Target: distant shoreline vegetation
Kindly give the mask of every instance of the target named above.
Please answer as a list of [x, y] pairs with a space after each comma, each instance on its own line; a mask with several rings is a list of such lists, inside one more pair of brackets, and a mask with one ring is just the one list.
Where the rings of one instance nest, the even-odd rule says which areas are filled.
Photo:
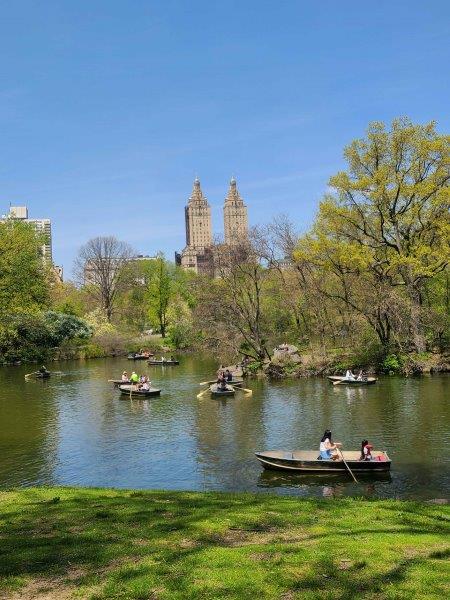
[[[340, 372], [350, 367], [385, 373], [409, 374], [449, 370], [450, 279], [448, 266], [450, 229], [449, 136], [436, 133], [435, 124], [417, 125], [406, 119], [396, 119], [388, 129], [381, 123], [371, 123], [365, 137], [354, 141], [344, 151], [347, 168], [329, 179], [330, 192], [322, 199], [313, 227], [301, 236], [285, 216], [250, 231], [248, 238], [212, 247], [214, 277], [201, 276], [172, 264], [161, 255], [141, 260], [127, 243], [112, 237], [96, 237], [81, 247], [76, 266], [77, 282], [60, 283], [38, 255], [42, 240], [28, 224], [10, 220], [0, 223], [0, 363], [120, 355], [147, 345], [152, 350], [205, 351], [221, 362], [235, 362], [246, 356], [250, 371], [274, 377], [296, 377]], [[297, 346], [300, 362], [282, 364], [274, 358], [274, 349], [284, 342]]]

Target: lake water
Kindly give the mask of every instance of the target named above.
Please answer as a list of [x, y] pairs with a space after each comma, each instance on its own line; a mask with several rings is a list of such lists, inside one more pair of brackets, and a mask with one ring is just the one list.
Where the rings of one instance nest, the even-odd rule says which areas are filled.
[[[347, 495], [428, 499], [449, 497], [450, 452], [449, 423], [450, 377], [445, 374], [419, 378], [383, 377], [376, 385], [356, 388], [333, 386], [324, 378], [277, 382], [248, 380], [247, 385], [254, 393], [249, 397], [237, 392], [236, 397], [223, 400], [210, 399], [209, 393], [198, 399], [199, 382], [212, 377], [217, 366], [212, 360], [181, 356], [179, 367], [147, 367], [146, 363], [115, 359], [52, 363], [51, 368], [65, 373], [46, 381], [36, 380], [25, 381], [24, 375], [34, 367], [0, 367], [0, 487], [39, 485], [69, 485], [132, 488], [249, 491], [266, 491], [303, 496]], [[377, 449], [386, 449], [393, 462], [390, 477], [366, 478], [356, 485], [347, 475], [303, 476], [264, 471], [254, 457], [254, 451], [268, 449], [316, 449], [324, 428], [332, 429], [334, 438], [343, 442], [346, 449], [358, 449], [362, 438], [367, 437]], [[140, 372], [147, 372], [155, 386], [162, 388], [161, 396], [144, 401], [124, 399], [107, 381], [134, 367]]]

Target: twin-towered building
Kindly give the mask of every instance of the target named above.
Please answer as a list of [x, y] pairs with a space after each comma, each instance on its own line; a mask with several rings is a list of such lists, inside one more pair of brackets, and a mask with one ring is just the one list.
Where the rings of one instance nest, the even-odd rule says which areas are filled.
[[[185, 209], [186, 246], [177, 260], [184, 269], [191, 269], [200, 274], [211, 274], [212, 268], [212, 255], [213, 237], [211, 219], [211, 207], [202, 192], [199, 179], [195, 178], [192, 194]], [[224, 224], [224, 243], [231, 245], [236, 244], [247, 236], [248, 230], [247, 208], [242, 199], [237, 189], [236, 181], [233, 177], [230, 182], [230, 186], [223, 206]]]

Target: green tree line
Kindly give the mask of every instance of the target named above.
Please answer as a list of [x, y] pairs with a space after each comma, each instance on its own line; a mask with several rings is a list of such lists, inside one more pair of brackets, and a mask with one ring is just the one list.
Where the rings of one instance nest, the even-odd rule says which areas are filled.
[[304, 356], [318, 354], [351, 363], [370, 364], [384, 368], [397, 368], [404, 356], [444, 355], [448, 351], [450, 292], [449, 269], [449, 183], [450, 177], [449, 136], [438, 133], [435, 124], [417, 125], [406, 119], [396, 119], [389, 128], [381, 123], [371, 123], [365, 136], [352, 142], [344, 151], [346, 168], [330, 178], [328, 192], [320, 203], [314, 223], [308, 232], [299, 233], [287, 217], [281, 216], [269, 224], [252, 229], [247, 238], [232, 246], [218, 244], [212, 249], [214, 278], [183, 270], [159, 254], [153, 259], [136, 259], [136, 253], [125, 243], [113, 237], [90, 239], [80, 250], [75, 269], [76, 283], [58, 283], [39, 257], [40, 238], [28, 225], [17, 222], [0, 223], [0, 355], [3, 360], [27, 354], [35, 357], [38, 347], [53, 348], [69, 343], [91, 346], [91, 354], [112, 353], [157, 342], [172, 348], [208, 351], [221, 360], [233, 360], [245, 354], [258, 368], [271, 360], [274, 347], [283, 342], [297, 344]]

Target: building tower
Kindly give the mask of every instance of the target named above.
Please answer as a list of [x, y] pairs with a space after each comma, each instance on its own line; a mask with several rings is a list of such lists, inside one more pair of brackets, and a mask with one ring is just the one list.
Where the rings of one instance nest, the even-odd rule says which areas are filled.
[[192, 194], [185, 209], [186, 242], [186, 246], [181, 255], [181, 264], [183, 268], [195, 270], [198, 273], [206, 273], [210, 271], [211, 267], [211, 253], [210, 248], [212, 244], [211, 210], [207, 200], [203, 195], [201, 188], [199, 179], [195, 178]]
[[186, 245], [193, 248], [200, 249], [211, 246], [212, 242], [211, 215], [211, 210], [206, 198], [203, 195], [201, 188], [199, 179], [195, 178], [192, 194], [185, 209], [186, 237]]
[[236, 181], [233, 176], [230, 182], [229, 190], [225, 201], [223, 210], [224, 216], [224, 239], [226, 244], [235, 244], [237, 243], [248, 235], [248, 225], [247, 208], [239, 194], [237, 188]]

